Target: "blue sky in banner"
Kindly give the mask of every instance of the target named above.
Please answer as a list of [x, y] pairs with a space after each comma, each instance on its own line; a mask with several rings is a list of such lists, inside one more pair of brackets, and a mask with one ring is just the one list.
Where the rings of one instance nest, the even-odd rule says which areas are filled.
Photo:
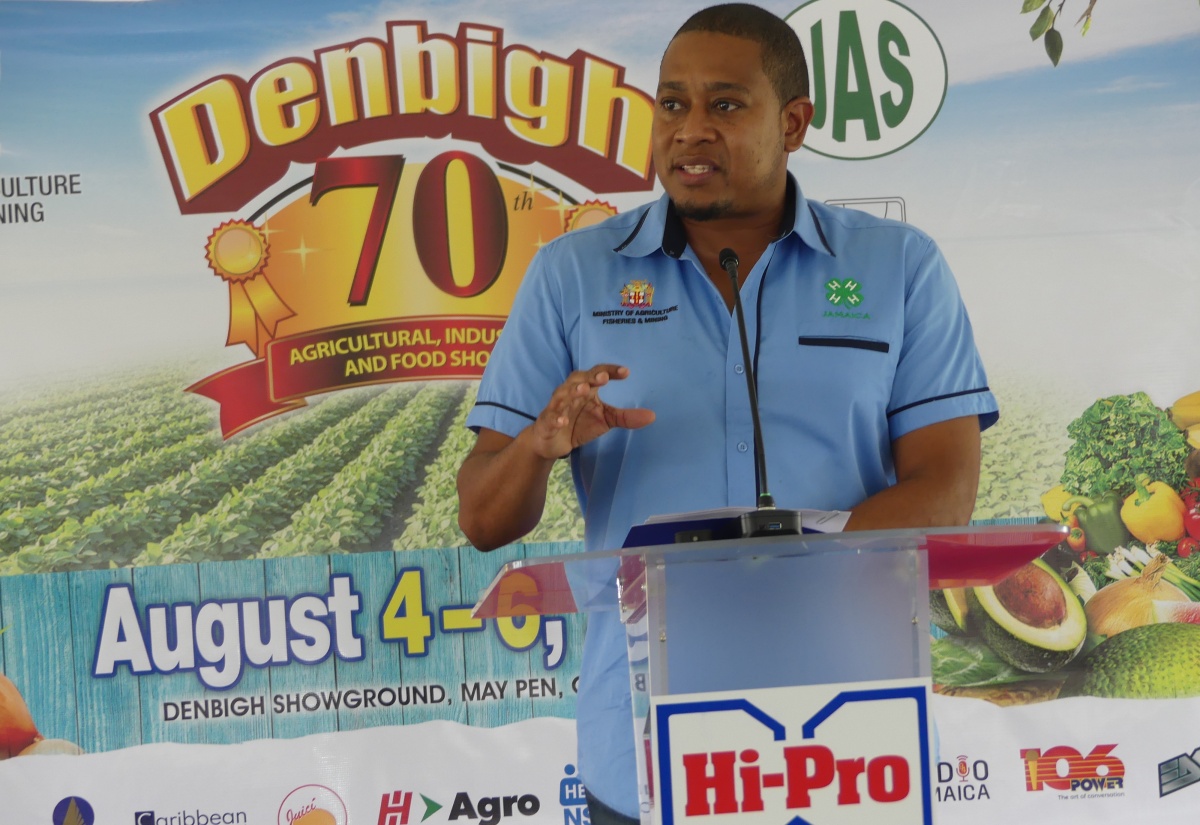
[[[84, 195], [55, 203], [46, 223], [0, 227], [0, 348], [7, 352], [52, 328], [59, 331], [33, 361], [6, 358], [0, 365], [0, 382], [132, 357], [153, 343], [156, 352], [219, 353], [227, 299], [203, 263], [203, 240], [224, 215], [179, 216], [149, 125], [148, 112], [192, 85], [222, 72], [248, 77], [275, 60], [361, 37], [383, 37], [385, 20], [427, 20], [431, 31], [451, 34], [464, 21], [500, 25], [507, 41], [564, 55], [578, 47], [627, 67], [627, 82], [652, 91], [659, 55], [671, 31], [699, 4], [634, 2], [454, 2], [353, 3], [207, 0], [100, 2], [0, 0], [0, 176], [81, 172]], [[1200, 305], [1195, 269], [1200, 211], [1200, 154], [1193, 149], [1200, 119], [1194, 80], [1200, 73], [1200, 7], [1192, 0], [1157, 0], [1152, 5], [1100, 0], [1091, 32], [1083, 39], [1072, 24], [1086, 2], [1068, 0], [1063, 65], [1052, 69], [1017, 2], [964, 4], [955, 0], [913, 0], [906, 4], [935, 30], [946, 52], [951, 86], [939, 118], [920, 140], [891, 156], [852, 164], [802, 152], [791, 163], [811, 198], [904, 196], [910, 220], [932, 233], [946, 249], [971, 307], [1011, 304], [1014, 291], [1023, 297], [1022, 325], [1079, 339], [1093, 334], [1070, 310], [1079, 304], [1077, 293], [1100, 284], [1136, 330], [1150, 325], [1166, 346], [1189, 346], [1181, 307]], [[1128, 371], [1135, 381], [1155, 383], [1162, 404], [1191, 389], [1177, 371], [1147, 378], [1134, 349], [1113, 336], [1092, 346], [1096, 371]], [[980, 321], [976, 323], [989, 363], [1040, 361], [1048, 335], [1013, 336], [1005, 324]], [[644, 199], [637, 195], [609, 198], [624, 209]], [[797, 4], [765, 2], [784, 16]], [[70, 226], [66, 242], [54, 233]], [[100, 336], [106, 347], [87, 347]]]

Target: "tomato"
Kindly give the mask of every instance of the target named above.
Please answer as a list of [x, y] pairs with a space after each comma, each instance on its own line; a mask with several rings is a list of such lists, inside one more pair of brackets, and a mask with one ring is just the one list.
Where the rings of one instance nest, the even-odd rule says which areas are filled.
[[1070, 548], [1077, 553], [1081, 553], [1086, 548], [1086, 538], [1082, 529], [1077, 526], [1077, 520], [1076, 525], [1071, 528], [1067, 538], [1067, 543]]
[[1194, 553], [1200, 551], [1200, 540], [1193, 537], [1185, 537], [1178, 542], [1177, 547], [1177, 554], [1179, 558], [1183, 559], [1187, 558]]

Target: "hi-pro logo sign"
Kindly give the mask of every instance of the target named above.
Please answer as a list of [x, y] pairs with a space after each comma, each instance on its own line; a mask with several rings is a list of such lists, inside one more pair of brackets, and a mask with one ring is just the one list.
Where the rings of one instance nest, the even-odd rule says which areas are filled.
[[787, 19], [804, 46], [810, 70], [810, 95], [814, 104], [814, 115], [805, 140], [805, 147], [830, 157], [859, 160], [877, 157], [897, 151], [917, 139], [936, 119], [945, 97], [948, 81], [946, 58], [936, 35], [917, 14], [894, 0], [813, 0], [794, 11]]
[[917, 680], [797, 687], [657, 698], [652, 709], [656, 820], [664, 825], [719, 825], [733, 813], [743, 825], [845, 825], [869, 822], [930, 824], [931, 784], [926, 699], [928, 684]]

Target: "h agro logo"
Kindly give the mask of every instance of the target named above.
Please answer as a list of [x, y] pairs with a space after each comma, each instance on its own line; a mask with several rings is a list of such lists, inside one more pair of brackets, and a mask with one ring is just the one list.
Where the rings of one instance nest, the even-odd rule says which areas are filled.
[[795, 10], [787, 19], [804, 46], [810, 69], [810, 95], [814, 104], [814, 114], [804, 146], [822, 155], [851, 160], [874, 158], [897, 151], [917, 139], [938, 116], [949, 83], [945, 55], [935, 34], [921, 18], [904, 6], [891, 0], [815, 0]]
[[[413, 791], [394, 790], [382, 795], [377, 821], [377, 825], [409, 825], [410, 817], [414, 812]], [[417, 793], [425, 807], [419, 821], [423, 823], [444, 806], [424, 794]]]

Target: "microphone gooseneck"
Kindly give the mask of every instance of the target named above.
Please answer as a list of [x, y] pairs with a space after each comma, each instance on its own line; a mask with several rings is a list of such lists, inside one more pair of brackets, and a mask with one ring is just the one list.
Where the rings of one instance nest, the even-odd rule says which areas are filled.
[[774, 499], [769, 491], [765, 453], [754, 372], [752, 364], [745, 321], [738, 280], [738, 271], [739, 261], [736, 253], [730, 248], [723, 248], [719, 254], [719, 264], [731, 278], [736, 318], [740, 339], [751, 414], [752, 418], [758, 499], [758, 509], [774, 509]]

